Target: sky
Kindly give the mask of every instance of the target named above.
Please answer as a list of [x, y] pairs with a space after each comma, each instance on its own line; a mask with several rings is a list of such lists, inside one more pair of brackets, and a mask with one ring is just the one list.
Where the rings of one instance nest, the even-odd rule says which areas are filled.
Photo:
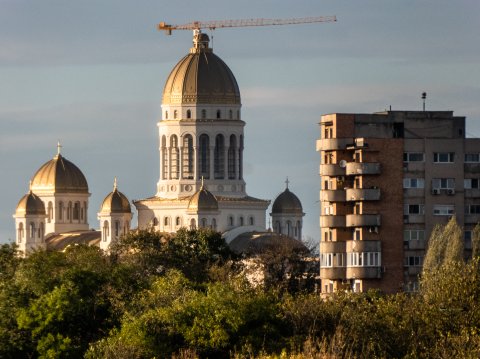
[[480, 137], [480, 2], [476, 0], [244, 0], [240, 1], [210, 0], [198, 1], [128, 0], [0, 0], [0, 243], [15, 239], [13, 212], [19, 200], [28, 191], [29, 181], [39, 167], [56, 155], [57, 140], [62, 142], [62, 154], [80, 168], [88, 180], [90, 192], [89, 225], [98, 229], [97, 213], [104, 198], [112, 189], [114, 176], [118, 178], [119, 189], [131, 200], [154, 196], [159, 174], [158, 129], [162, 91], [169, 72], [191, 47], [192, 31], [177, 31], [168, 37], [154, 27], [161, 21], [176, 24], [198, 21], [252, 18], [283, 18], [336, 15], [338, 22], [283, 26], [219, 29], [208, 33], [213, 39], [214, 52], [226, 62], [236, 77], [242, 95], [242, 118], [245, 122], [245, 178], [249, 195], [272, 200], [284, 190], [286, 176], [290, 182], [289, 187], [302, 201], [304, 212], [304, 237], [316, 241], [319, 237], [319, 155], [315, 150], [315, 142], [319, 135], [318, 123], [322, 114], [338, 112], [372, 113], [390, 108], [394, 110], [418, 110], [422, 109], [421, 92], [427, 92], [426, 110], [452, 110], [457, 116], [466, 116], [468, 137]]

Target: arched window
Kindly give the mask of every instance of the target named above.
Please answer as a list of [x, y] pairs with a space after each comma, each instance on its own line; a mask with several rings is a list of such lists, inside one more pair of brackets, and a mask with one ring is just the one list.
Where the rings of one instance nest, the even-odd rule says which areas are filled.
[[201, 111], [201, 117], [202, 119], [206, 119], [207, 115], [206, 111], [207, 110], [203, 109]]
[[173, 115], [174, 119], [177, 119], [178, 113], [178, 111], [176, 110], [174, 110], [174, 114]]
[[168, 226], [170, 225], [170, 221], [169, 217], [164, 217], [164, 226]]
[[30, 238], [35, 238], [35, 226], [34, 222], [30, 222]]
[[38, 230], [38, 236], [41, 240], [43, 238], [44, 232], [44, 224], [45, 223], [41, 222]]
[[18, 228], [18, 233], [17, 235], [18, 243], [21, 243], [24, 235], [24, 227], [22, 222], [20, 222]]
[[230, 137], [228, 152], [228, 178], [231, 179], [236, 179], [236, 153], [237, 151], [236, 136], [232, 134]]
[[179, 177], [179, 165], [178, 167], [179, 161], [178, 139], [176, 135], [172, 135], [170, 139], [170, 178], [173, 179], [178, 179]]
[[67, 214], [67, 220], [70, 220], [71, 222], [72, 214], [72, 203], [70, 202], [68, 203]]
[[221, 119], [221, 112], [222, 111], [218, 110], [216, 112], [216, 117], [217, 119]]
[[194, 156], [193, 139], [191, 135], [186, 135], [183, 137], [182, 156], [183, 166], [182, 171], [184, 179], [193, 179], [194, 173]]
[[190, 229], [192, 230], [196, 229], [196, 222], [194, 218], [193, 217], [190, 221]]
[[287, 221], [286, 226], [287, 224], [287, 234], [288, 236], [292, 236], [292, 225], [290, 221]]
[[153, 217], [152, 222], [153, 227], [154, 226], [158, 226], [158, 219], [155, 217]]
[[230, 108], [229, 113], [229, 118], [230, 120], [233, 119], [233, 112]]
[[253, 226], [254, 224], [254, 218], [255, 217], [251, 216], [249, 218], [249, 225]]
[[103, 241], [107, 241], [107, 239], [109, 235], [109, 225], [108, 221], [104, 221], [103, 228], [103, 234], [102, 232]]
[[203, 176], [206, 180], [210, 178], [210, 156], [209, 139], [208, 135], [204, 134], [202, 134], [199, 139], [200, 145], [200, 149], [199, 168], [200, 168], [199, 179]]
[[166, 180], [168, 177], [167, 178], [168, 168], [168, 155], [166, 141], [166, 136], [164, 135], [162, 136], [161, 151], [161, 159], [162, 163], [161, 167], [162, 171], [162, 179]]
[[296, 227], [298, 230], [297, 238], [300, 239], [301, 239], [302, 235], [302, 228], [301, 221], [297, 221], [297, 223]]
[[240, 221], [240, 225], [243, 226], [244, 224], [244, 218], [242, 215], [239, 219]]
[[73, 209], [73, 219], [75, 220], [79, 220], [80, 216], [80, 202], [75, 202]]
[[214, 162], [214, 178], [217, 179], [224, 179], [224, 173], [225, 153], [224, 136], [220, 134], [218, 135], [217, 135], [215, 139]]
[[229, 216], [228, 219], [229, 226], [233, 226], [234, 224], [234, 220], [233, 216]]
[[239, 155], [238, 158], [239, 156], [238, 162], [239, 160], [239, 168], [238, 179], [242, 179], [243, 177], [243, 154], [244, 144], [243, 135], [240, 135], [240, 146], [238, 151]]
[[212, 221], [212, 226], [211, 226], [213, 230], [216, 230], [217, 228], [217, 223], [215, 218], [213, 218]]
[[53, 205], [51, 201], [48, 202], [48, 206], [47, 215], [48, 215], [47, 220], [49, 224], [53, 219]]
[[279, 221], [276, 221], [274, 226], [275, 230], [275, 232], [280, 234], [282, 233], [281, 226], [281, 225]]
[[165, 111], [165, 119], [168, 120], [168, 111]]
[[206, 228], [207, 226], [207, 220], [206, 218], [202, 218], [201, 221], [201, 226], [202, 228]]
[[188, 109], [186, 115], [187, 113], [187, 119], [191, 119], [191, 111], [192, 110]]
[[176, 226], [180, 226], [181, 225], [181, 221], [180, 217], [176, 217], [176, 218], [175, 222]]
[[63, 220], [64, 205], [63, 202], [59, 202], [59, 212], [58, 214], [59, 220]]

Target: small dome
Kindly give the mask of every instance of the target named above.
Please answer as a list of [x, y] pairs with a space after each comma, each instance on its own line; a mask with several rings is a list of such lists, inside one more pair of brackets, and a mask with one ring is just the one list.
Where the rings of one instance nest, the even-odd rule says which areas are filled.
[[112, 192], [106, 196], [101, 206], [100, 213], [131, 213], [131, 207], [129, 201], [125, 195], [117, 189], [116, 180], [115, 181], [114, 188]]
[[208, 46], [209, 36], [200, 32], [194, 35], [194, 47], [190, 49], [190, 53], [183, 57], [172, 70], [166, 82], [163, 93], [162, 104], [240, 104], [240, 91], [236, 80], [232, 72], [226, 64], [217, 56], [212, 51]]
[[22, 197], [17, 206], [15, 216], [34, 215], [46, 215], [45, 206], [42, 200], [36, 195], [31, 191], [29, 193]]
[[218, 202], [215, 196], [210, 192], [204, 188], [203, 183], [199, 191], [192, 195], [189, 201], [188, 207], [188, 211], [199, 211], [197, 212], [206, 211], [218, 211]]
[[65, 159], [59, 152], [53, 159], [42, 165], [32, 178], [32, 190], [37, 192], [45, 190], [49, 191], [53, 191], [57, 193], [68, 193], [72, 192], [79, 193], [88, 193], [88, 185], [85, 177], [79, 168], [71, 162]]
[[272, 214], [298, 214], [303, 215], [303, 211], [301, 203], [297, 196], [293, 193], [289, 191], [288, 187], [281, 193], [275, 200], [272, 207]]

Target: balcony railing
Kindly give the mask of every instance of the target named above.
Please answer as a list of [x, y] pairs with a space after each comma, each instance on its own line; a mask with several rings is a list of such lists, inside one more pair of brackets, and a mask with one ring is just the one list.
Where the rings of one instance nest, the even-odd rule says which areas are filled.
[[350, 162], [346, 164], [346, 175], [371, 175], [380, 174], [381, 172], [380, 167], [380, 163], [374, 162]]
[[380, 200], [380, 189], [378, 188], [371, 188], [367, 189], [357, 188], [349, 188], [347, 189], [346, 190], [346, 200], [349, 201], [369, 201]]
[[346, 227], [355, 227], [372, 226], [377, 227], [375, 226], [380, 226], [381, 222], [381, 216], [378, 214], [348, 214], [350, 215], [346, 215]]
[[319, 169], [320, 176], [344, 176], [345, 174], [345, 168], [339, 166], [341, 165], [338, 164], [321, 164], [320, 167], [320, 171]]
[[326, 139], [321, 139], [317, 140], [316, 145], [316, 150], [319, 151], [323, 151], [336, 150], [345, 149], [348, 145], [353, 143], [354, 142], [352, 138], [324, 138]]
[[346, 192], [343, 190], [321, 190], [320, 193], [320, 201], [327, 202], [345, 202], [346, 198]]
[[325, 228], [325, 227], [332, 228], [345, 227], [345, 225], [346, 221], [345, 216], [339, 215], [323, 215], [321, 216], [320, 217], [320, 227]]

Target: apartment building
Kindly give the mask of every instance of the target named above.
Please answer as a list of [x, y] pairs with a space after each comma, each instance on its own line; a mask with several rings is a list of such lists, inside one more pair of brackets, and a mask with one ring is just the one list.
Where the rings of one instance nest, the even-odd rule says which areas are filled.
[[480, 219], [480, 139], [465, 138], [465, 117], [454, 116], [452, 111], [388, 111], [370, 114], [354, 114], [338, 113], [322, 115], [320, 125], [321, 136], [316, 145], [321, 157], [320, 172], [321, 181], [320, 200], [321, 209], [320, 222], [321, 237], [320, 246], [320, 271], [322, 294], [344, 289], [360, 291], [376, 288], [388, 293], [415, 290], [418, 286], [418, 275], [421, 271], [427, 242], [434, 225], [438, 223], [445, 224], [454, 214], [464, 230], [465, 248], [471, 249], [471, 231]]

